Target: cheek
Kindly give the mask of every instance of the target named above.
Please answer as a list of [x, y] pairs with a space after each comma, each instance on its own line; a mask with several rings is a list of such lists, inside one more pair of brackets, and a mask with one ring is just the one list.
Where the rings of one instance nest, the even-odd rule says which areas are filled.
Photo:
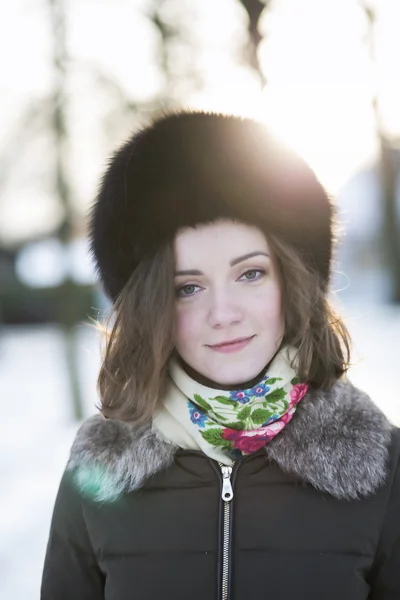
[[280, 290], [274, 287], [268, 290], [257, 298], [256, 298], [251, 311], [253, 315], [257, 318], [261, 326], [271, 331], [282, 333], [283, 331], [284, 323]]
[[198, 338], [201, 328], [200, 326], [201, 320], [196, 312], [191, 310], [187, 306], [183, 309], [177, 308], [176, 319], [176, 347], [181, 347], [186, 346]]

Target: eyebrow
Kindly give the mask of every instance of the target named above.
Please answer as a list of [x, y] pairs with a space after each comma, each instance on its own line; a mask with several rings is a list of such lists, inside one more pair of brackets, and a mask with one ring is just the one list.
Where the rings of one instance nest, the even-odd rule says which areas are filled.
[[[229, 265], [232, 267], [248, 259], [253, 257], [262, 255], [263, 256], [270, 257], [268, 253], [260, 251], [256, 251], [249, 253], [231, 260]], [[200, 276], [204, 274], [199, 270], [182, 270], [175, 272], [175, 276]]]

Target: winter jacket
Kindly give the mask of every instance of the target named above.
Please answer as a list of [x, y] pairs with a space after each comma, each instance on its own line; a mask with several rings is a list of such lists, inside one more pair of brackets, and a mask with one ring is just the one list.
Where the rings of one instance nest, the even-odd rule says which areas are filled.
[[327, 392], [310, 390], [299, 406], [291, 422], [264, 448], [239, 460], [232, 468], [220, 465], [200, 452], [179, 449], [160, 439], [150, 426], [139, 426], [95, 416], [88, 419], [78, 431], [56, 500], [43, 572], [41, 600], [221, 600], [277, 599], [284, 600], [400, 600], [400, 430], [391, 426], [385, 417], [366, 395], [347, 382], [339, 381]]

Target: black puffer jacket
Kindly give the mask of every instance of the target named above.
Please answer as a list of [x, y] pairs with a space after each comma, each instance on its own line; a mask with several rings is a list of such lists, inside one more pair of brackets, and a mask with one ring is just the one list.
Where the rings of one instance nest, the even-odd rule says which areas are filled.
[[[152, 600], [163, 598], [178, 600], [260, 599], [301, 600], [400, 600], [400, 430], [391, 427], [384, 416], [367, 397], [349, 383], [340, 382], [328, 393], [309, 392], [286, 428], [263, 449], [237, 462], [232, 472], [199, 452], [178, 449], [160, 440], [151, 429], [93, 417], [84, 423], [77, 435], [56, 501], [44, 567], [41, 600]], [[234, 497], [229, 501], [230, 483]]]

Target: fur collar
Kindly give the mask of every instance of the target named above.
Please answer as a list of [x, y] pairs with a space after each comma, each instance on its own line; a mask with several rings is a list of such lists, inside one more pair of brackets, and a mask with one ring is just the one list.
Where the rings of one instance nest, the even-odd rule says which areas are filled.
[[[283, 471], [290, 473], [311, 484], [317, 489], [343, 500], [357, 499], [374, 493], [385, 481], [388, 467], [389, 447], [392, 425], [365, 393], [356, 388], [348, 381], [338, 381], [330, 390], [325, 392], [310, 390], [300, 404], [291, 422], [265, 447], [268, 458], [276, 462]], [[142, 487], [146, 480], [157, 472], [167, 468], [172, 464], [177, 447], [161, 440], [149, 425], [138, 426], [115, 420], [104, 420], [102, 416], [96, 415], [86, 420], [80, 428], [73, 444], [67, 468], [74, 471], [79, 487], [101, 501], [112, 500], [125, 491], [133, 491]]]

